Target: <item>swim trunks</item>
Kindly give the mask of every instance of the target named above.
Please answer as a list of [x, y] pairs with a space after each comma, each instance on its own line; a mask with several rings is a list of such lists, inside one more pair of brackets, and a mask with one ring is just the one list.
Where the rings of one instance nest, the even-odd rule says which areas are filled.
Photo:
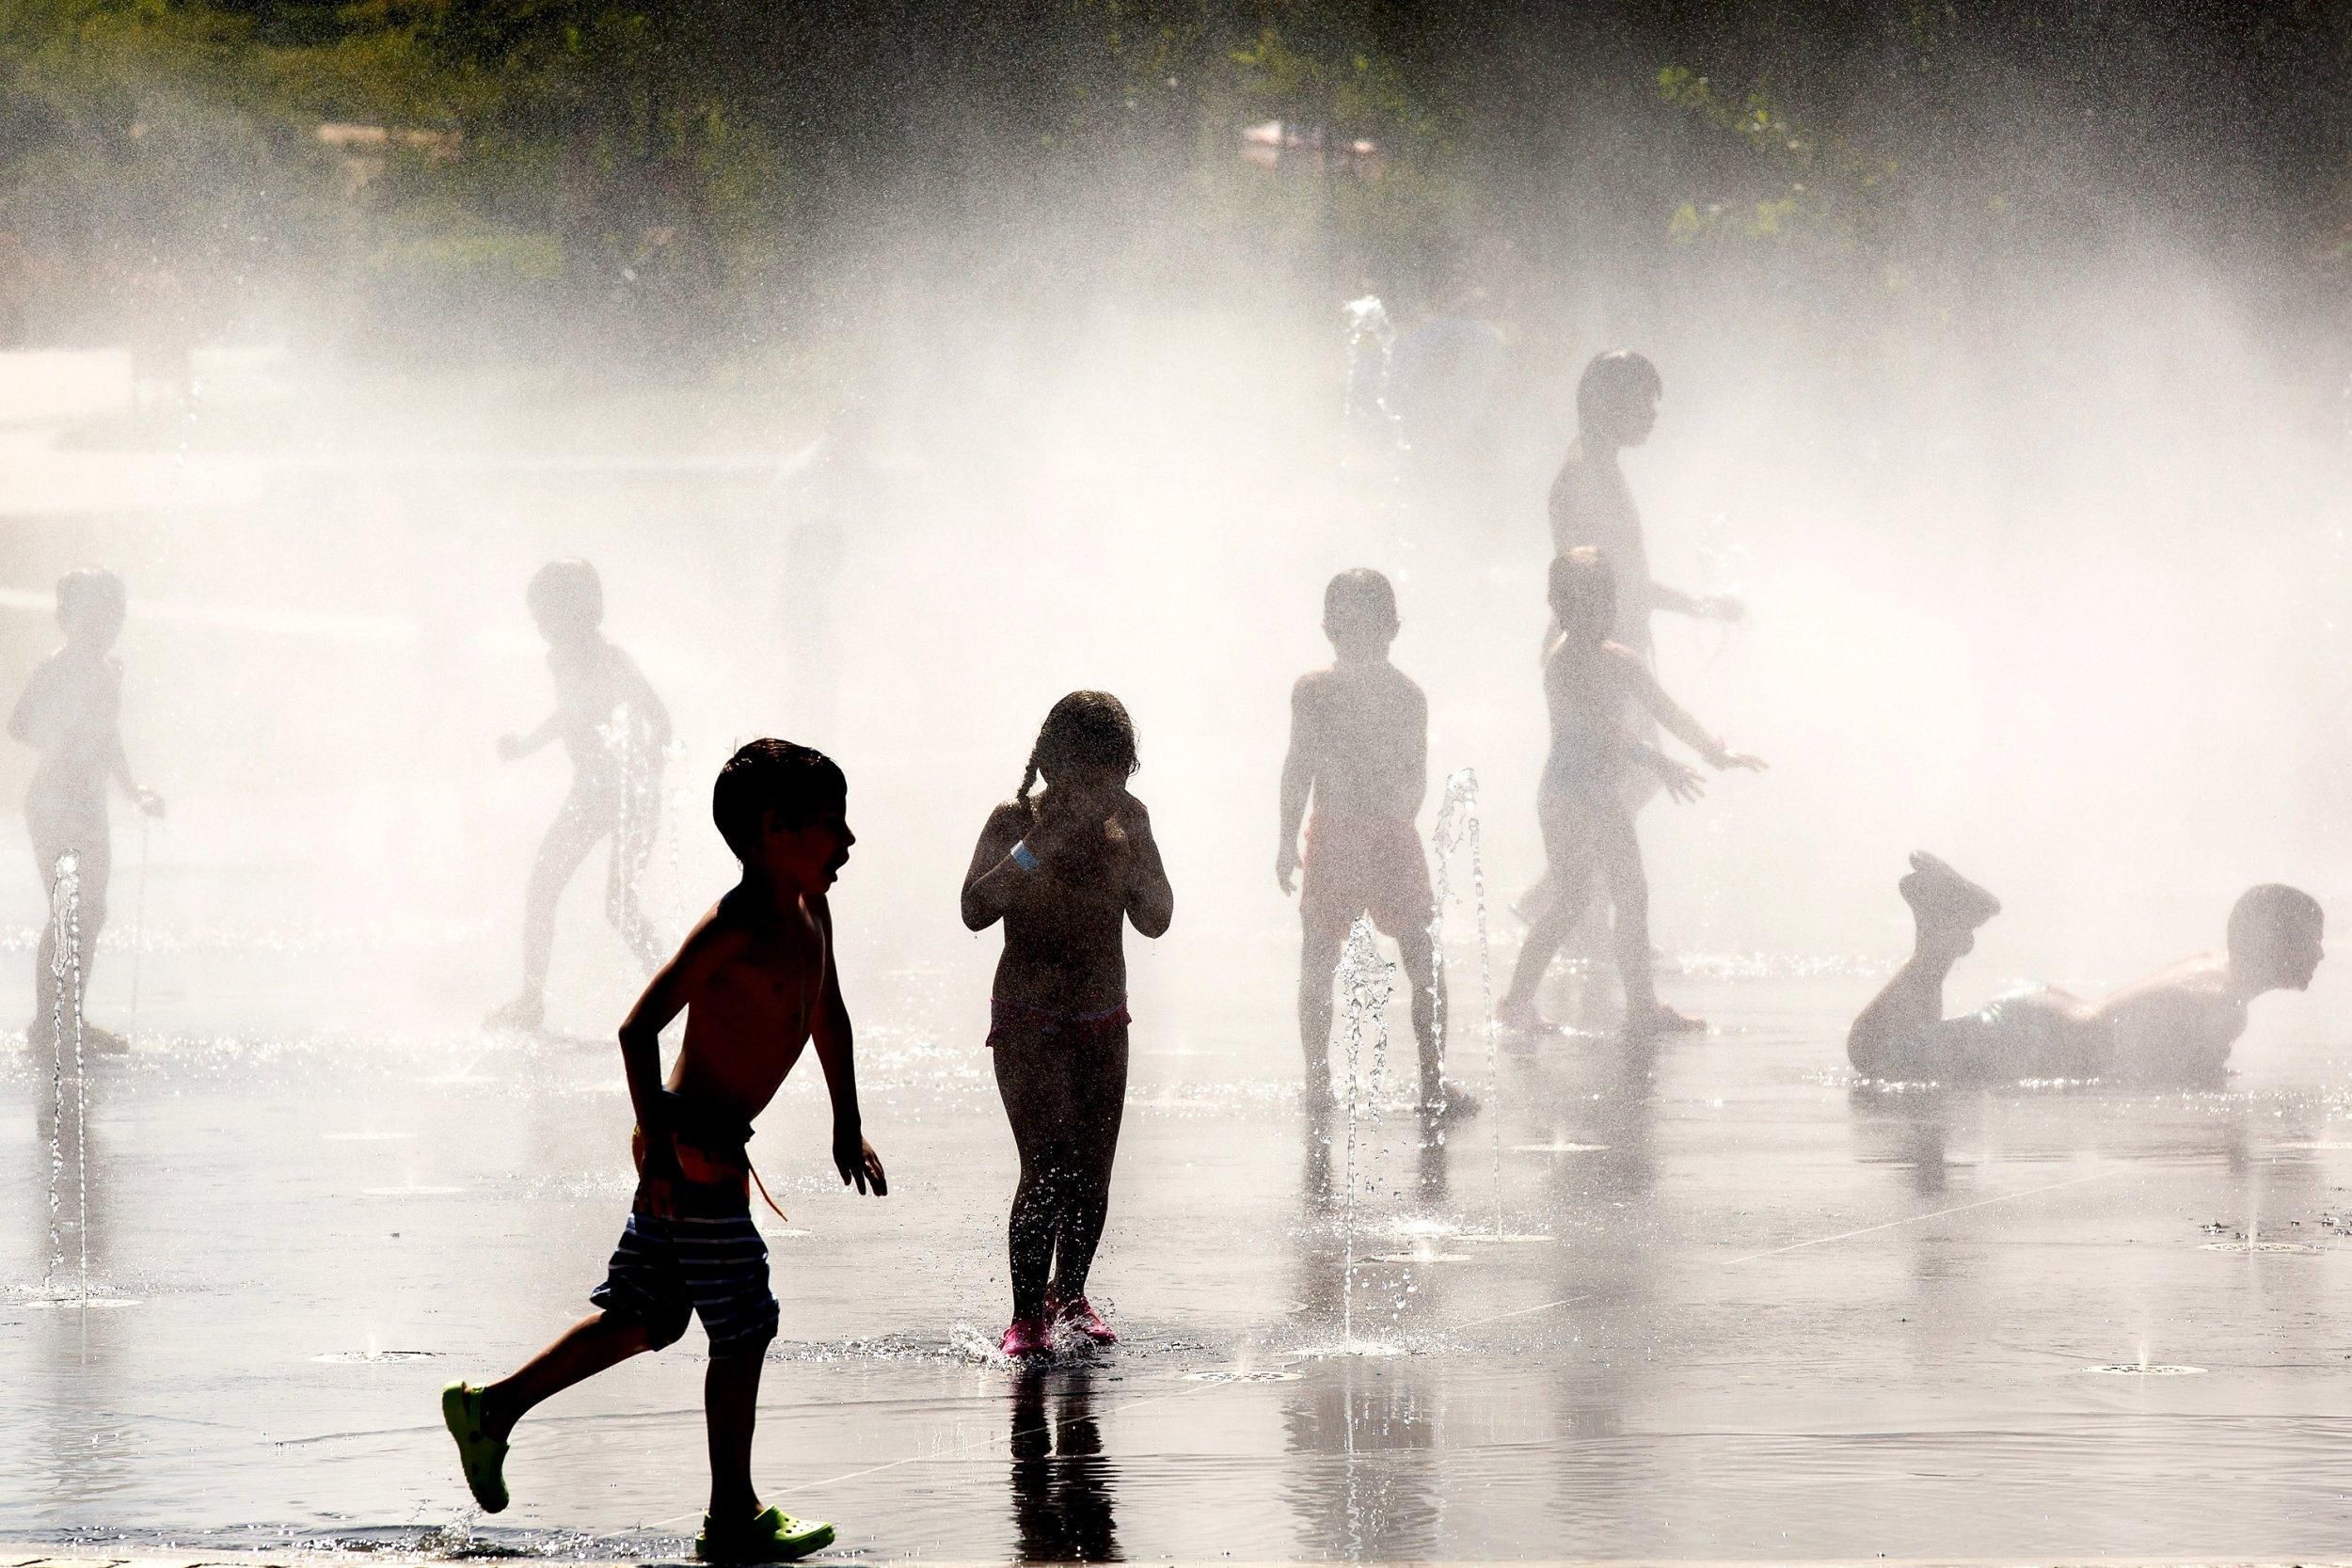
[[[608, 1267], [607, 1278], [590, 1293], [590, 1302], [610, 1313], [644, 1323], [656, 1349], [681, 1338], [691, 1317], [700, 1316], [714, 1356], [754, 1354], [776, 1336], [780, 1314], [769, 1285], [767, 1248], [749, 1213], [749, 1164], [740, 1143], [710, 1145], [675, 1139], [679, 1177], [641, 1179], [636, 1199]], [[633, 1154], [644, 1167], [643, 1132], [633, 1137]]]
[[1311, 929], [1343, 929], [1361, 914], [1369, 914], [1378, 929], [1392, 937], [1427, 928], [1434, 915], [1434, 896], [1425, 855], [1414, 822], [1409, 818], [1317, 813], [1307, 824], [1301, 901], [1302, 921]]
[[1006, 998], [993, 998], [991, 1026], [986, 1043], [992, 1049], [1009, 1044], [1050, 1043], [1080, 1048], [1123, 1041], [1132, 1020], [1123, 1000], [1111, 1008], [1089, 1014], [1064, 1014]]

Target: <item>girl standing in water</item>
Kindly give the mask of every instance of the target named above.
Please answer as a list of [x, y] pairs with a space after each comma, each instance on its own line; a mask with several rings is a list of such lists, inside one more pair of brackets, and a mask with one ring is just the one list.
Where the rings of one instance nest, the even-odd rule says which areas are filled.
[[976, 933], [1003, 919], [1006, 943], [994, 978], [990, 1035], [996, 1078], [1019, 1151], [1021, 1173], [1008, 1227], [1014, 1317], [999, 1347], [1010, 1358], [1043, 1354], [1057, 1325], [1106, 1344], [1117, 1337], [1086, 1297], [1087, 1275], [1103, 1231], [1129, 1068], [1123, 923], [1156, 940], [1171, 924], [1173, 896], [1144, 806], [1125, 787], [1138, 762], [1135, 727], [1121, 703], [1106, 692], [1081, 690], [1060, 699], [1046, 717], [1015, 799], [993, 809], [980, 835], [962, 890], [961, 917]]

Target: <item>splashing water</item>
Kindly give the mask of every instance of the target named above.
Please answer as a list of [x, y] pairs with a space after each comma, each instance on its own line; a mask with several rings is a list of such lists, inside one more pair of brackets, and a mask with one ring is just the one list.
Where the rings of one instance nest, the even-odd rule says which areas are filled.
[[1432, 992], [1442, 1096], [1446, 1019], [1444, 1011], [1444, 988], [1437, 983], [1445, 959], [1443, 931], [1446, 905], [1452, 900], [1451, 875], [1454, 849], [1467, 847], [1475, 915], [1489, 1073], [1489, 1105], [1486, 1118], [1492, 1139], [1492, 1189], [1494, 1196], [1494, 1237], [1500, 1241], [1505, 1234], [1502, 1172], [1500, 1059], [1491, 963], [1488, 915], [1477, 806], [1479, 784], [1474, 769], [1464, 768], [1449, 776], [1432, 835], [1437, 864], [1433, 914], [1429, 929], [1433, 952]]
[[56, 860], [51, 890], [53, 999], [51, 1023], [53, 1050], [49, 1264], [44, 1279], [45, 1292], [55, 1292], [56, 1275], [64, 1266], [62, 1184], [65, 1177], [66, 1073], [70, 1029], [72, 1095], [72, 1135], [78, 1294], [88, 1293], [87, 1119], [82, 974], [79, 953], [79, 853], [69, 849]]
[[[1353, 1308], [1358, 1263], [1355, 1249], [1359, 1117], [1368, 1105], [1370, 1120], [1376, 1121], [1385, 1075], [1388, 1035], [1386, 1010], [1392, 992], [1392, 966], [1378, 954], [1374, 928], [1368, 917], [1359, 915], [1350, 931], [1337, 971], [1346, 1014], [1347, 1126], [1344, 1161], [1342, 1225], [1343, 1241], [1343, 1351], [1354, 1353]], [[1372, 1040], [1369, 1085], [1359, 1074], [1368, 1031]]]
[[1350, 421], [1377, 431], [1392, 439], [1393, 417], [1386, 407], [1385, 399], [1391, 352], [1397, 333], [1384, 304], [1376, 295], [1367, 294], [1345, 304], [1343, 309], [1348, 331], [1345, 412]]

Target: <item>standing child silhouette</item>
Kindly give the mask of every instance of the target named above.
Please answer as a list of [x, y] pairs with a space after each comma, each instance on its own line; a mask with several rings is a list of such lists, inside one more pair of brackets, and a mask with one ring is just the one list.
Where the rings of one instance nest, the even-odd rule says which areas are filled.
[[997, 1083], [1019, 1151], [1021, 1172], [1008, 1230], [1014, 1317], [999, 1347], [1011, 1358], [1043, 1354], [1057, 1325], [1102, 1343], [1117, 1338], [1086, 1294], [1089, 1269], [1104, 1229], [1129, 1065], [1123, 926], [1156, 940], [1172, 922], [1173, 896], [1144, 806], [1126, 787], [1138, 761], [1135, 729], [1122, 704], [1106, 692], [1081, 690], [1057, 701], [1043, 723], [1016, 798], [993, 809], [977, 843], [961, 893], [961, 918], [976, 933], [1002, 919], [1006, 942], [994, 977], [990, 1035]]
[[648, 974], [660, 960], [660, 946], [641, 905], [637, 883], [650, 854], [658, 820], [663, 752], [671, 737], [670, 715], [632, 658], [602, 634], [603, 599], [598, 574], [584, 559], [551, 561], [532, 577], [526, 594], [527, 604], [548, 648], [548, 663], [556, 687], [557, 705], [529, 735], [500, 737], [501, 758], [516, 761], [561, 738], [574, 768], [572, 785], [544, 837], [528, 883], [524, 922], [523, 985], [516, 998], [488, 1016], [493, 1026], [535, 1030], [541, 1023], [559, 900], [566, 885], [600, 839], [612, 838], [605, 900], [607, 916]]
[[1419, 1047], [1422, 1109], [1429, 1115], [1470, 1109], [1468, 1096], [1442, 1084], [1436, 1010], [1443, 999], [1430, 935], [1435, 896], [1416, 822], [1427, 787], [1427, 701], [1420, 687], [1390, 662], [1389, 650], [1400, 626], [1392, 584], [1376, 570], [1359, 568], [1340, 573], [1327, 585], [1323, 628], [1336, 654], [1332, 665], [1302, 675], [1293, 688], [1291, 737], [1281, 781], [1277, 880], [1287, 894], [1302, 866], [1299, 846], [1302, 819], [1307, 845], [1300, 898], [1302, 939], [1298, 1003], [1307, 1104], [1326, 1110], [1334, 1102], [1328, 1061], [1335, 969], [1352, 923], [1365, 913], [1397, 943], [1411, 990], [1411, 1018]]
[[[34, 670], [11, 716], [9, 734], [40, 752], [24, 805], [40, 882], [53, 892], [58, 859], [71, 850], [78, 861], [79, 923], [76, 960], [82, 984], [87, 989], [96, 940], [107, 918], [111, 858], [107, 784], [116, 783], [151, 817], [164, 814], [162, 798], [132, 781], [119, 729], [122, 670], [112, 650], [126, 617], [127, 596], [121, 578], [101, 567], [83, 567], [67, 574], [56, 585], [56, 613], [65, 643]], [[59, 1006], [54, 921], [45, 928], [37, 957], [35, 1014], [27, 1037], [37, 1047], [53, 1043]], [[85, 1025], [85, 1039], [102, 1049], [120, 1049], [121, 1041], [110, 1033]]]
[[1634, 1037], [1700, 1029], [1704, 1022], [1662, 1004], [1656, 995], [1648, 924], [1648, 890], [1626, 782], [1637, 768], [1653, 771], [1676, 800], [1693, 800], [1705, 787], [1697, 770], [1661, 752], [1623, 721], [1629, 706], [1655, 721], [1717, 769], [1765, 768], [1761, 759], [1730, 750], [1666, 695], [1638, 653], [1609, 638], [1616, 609], [1616, 581], [1604, 553], [1582, 546], [1552, 561], [1548, 595], [1559, 632], [1545, 663], [1544, 684], [1550, 722], [1551, 745], [1538, 796], [1539, 823], [1555, 895], [1532, 923], [1497, 1017], [1505, 1027], [1531, 1033], [1546, 1027], [1535, 1007], [1535, 993], [1552, 959], [1590, 902], [1597, 872], [1607, 887], [1616, 914], [1613, 938], [1626, 1004], [1626, 1032]]

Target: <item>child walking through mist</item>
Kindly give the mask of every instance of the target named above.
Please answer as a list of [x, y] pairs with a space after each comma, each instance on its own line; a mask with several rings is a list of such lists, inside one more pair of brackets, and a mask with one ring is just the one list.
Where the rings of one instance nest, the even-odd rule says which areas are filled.
[[[24, 806], [40, 883], [53, 894], [59, 858], [70, 851], [77, 857], [79, 912], [77, 950], [73, 958], [86, 994], [96, 942], [107, 919], [112, 848], [106, 786], [117, 784], [150, 817], [165, 814], [162, 799], [133, 782], [119, 729], [123, 670], [111, 651], [127, 616], [127, 594], [120, 578], [103, 568], [83, 567], [69, 573], [56, 586], [56, 615], [64, 635], [64, 644], [34, 670], [12, 713], [8, 734], [40, 752]], [[55, 921], [45, 926], [36, 958], [36, 1006], [27, 1041], [40, 1048], [55, 1042], [60, 1012]], [[122, 1048], [119, 1037], [85, 1024], [85, 1039], [100, 1050]]]
[[524, 919], [523, 985], [516, 997], [488, 1017], [491, 1026], [529, 1030], [541, 1026], [558, 905], [564, 888], [600, 840], [612, 839], [605, 898], [607, 917], [648, 973], [660, 961], [660, 942], [640, 903], [638, 881], [649, 858], [658, 819], [663, 753], [672, 736], [669, 714], [632, 657], [602, 635], [603, 596], [596, 570], [584, 559], [549, 562], [533, 576], [525, 594], [528, 606], [546, 642], [558, 702], [552, 713], [529, 735], [501, 736], [498, 752], [508, 762], [531, 755], [560, 738], [573, 766], [573, 783], [543, 839], [529, 880]]
[[993, 808], [979, 836], [961, 893], [961, 918], [976, 932], [1003, 920], [1006, 944], [994, 975], [989, 1037], [996, 1079], [1019, 1152], [1021, 1172], [1008, 1231], [1014, 1317], [999, 1340], [1003, 1354], [1018, 1358], [1045, 1354], [1057, 1327], [1106, 1344], [1117, 1336], [1087, 1297], [1089, 1270], [1104, 1227], [1129, 1065], [1123, 926], [1155, 940], [1170, 926], [1174, 899], [1144, 805], [1126, 787], [1139, 762], [1135, 729], [1124, 706], [1107, 692], [1082, 690], [1064, 696], [1048, 713], [1015, 798]]

